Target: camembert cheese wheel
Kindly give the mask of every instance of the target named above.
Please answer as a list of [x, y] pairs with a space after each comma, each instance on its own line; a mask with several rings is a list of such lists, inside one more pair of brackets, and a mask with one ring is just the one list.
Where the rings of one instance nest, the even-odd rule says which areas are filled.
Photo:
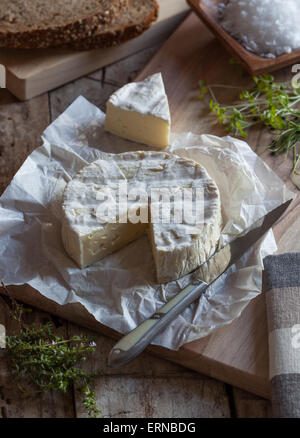
[[[151, 243], [158, 283], [163, 283], [177, 279], [191, 272], [203, 263], [216, 251], [221, 231], [221, 208], [219, 190], [204, 168], [196, 162], [163, 152], [139, 151], [108, 155], [106, 159], [100, 159], [86, 166], [67, 184], [63, 198], [62, 241], [67, 252], [80, 268], [84, 268], [123, 247], [147, 232]], [[199, 200], [194, 194], [199, 194]]]

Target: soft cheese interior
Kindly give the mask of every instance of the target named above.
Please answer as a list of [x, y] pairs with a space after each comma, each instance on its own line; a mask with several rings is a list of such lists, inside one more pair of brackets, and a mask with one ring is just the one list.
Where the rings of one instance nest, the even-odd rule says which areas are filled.
[[[72, 259], [82, 268], [86, 267], [126, 245], [148, 231], [152, 246], [158, 282], [163, 283], [178, 279], [200, 266], [215, 250], [221, 233], [221, 209], [219, 192], [217, 187], [203, 167], [191, 160], [187, 160], [164, 152], [127, 152], [122, 154], [109, 156], [107, 160], [100, 159], [85, 167], [69, 182], [64, 193], [63, 208], [62, 238], [66, 250]], [[190, 226], [187, 222], [177, 223], [152, 223], [149, 206], [150, 193], [151, 189], [162, 187], [183, 188], [202, 187], [204, 195], [204, 223], [191, 233], [189, 232]], [[105, 193], [108, 187], [113, 194], [118, 190], [120, 182], [126, 181], [129, 190], [141, 188], [148, 195], [141, 207], [148, 211], [149, 223], [118, 222], [122, 215], [126, 215], [130, 210], [136, 208], [136, 202], [128, 203], [124, 209], [120, 208], [119, 215], [116, 223], [100, 223], [97, 211], [99, 204], [99, 193]]]
[[170, 125], [171, 121], [168, 100], [162, 78], [161, 74], [157, 73], [140, 82], [134, 83], [130, 83], [118, 90], [111, 96], [107, 103], [106, 120], [106, 130], [119, 136], [138, 142], [157, 147], [163, 148], [169, 145]]

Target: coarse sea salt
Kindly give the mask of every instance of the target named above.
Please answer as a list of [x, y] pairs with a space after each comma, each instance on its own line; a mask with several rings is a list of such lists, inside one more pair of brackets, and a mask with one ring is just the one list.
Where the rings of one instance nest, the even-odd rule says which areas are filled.
[[294, 50], [300, 48], [300, 0], [230, 0], [226, 2], [219, 3], [218, 8], [220, 25], [242, 44], [247, 49], [263, 57], [272, 58], [286, 53], [290, 53]]

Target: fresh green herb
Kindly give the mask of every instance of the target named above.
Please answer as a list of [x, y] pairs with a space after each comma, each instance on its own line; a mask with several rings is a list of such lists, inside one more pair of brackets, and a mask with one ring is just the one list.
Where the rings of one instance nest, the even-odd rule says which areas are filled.
[[82, 335], [77, 335], [68, 339], [55, 335], [52, 324], [48, 323], [38, 327], [34, 325], [26, 325], [23, 320], [23, 314], [28, 311], [14, 300], [2, 281], [2, 284], [10, 298], [12, 305], [12, 314], [14, 319], [18, 321], [19, 325], [19, 334], [6, 337], [6, 349], [8, 357], [13, 373], [16, 377], [19, 389], [24, 393], [28, 394], [32, 392], [31, 388], [34, 387], [36, 393], [53, 390], [65, 393], [73, 386], [83, 395], [83, 405], [89, 416], [94, 418], [99, 417], [101, 411], [97, 405], [95, 392], [90, 388], [95, 379], [101, 374], [100, 371], [92, 374], [86, 372], [77, 365], [86, 360], [87, 355], [95, 352], [96, 343], [93, 340]]
[[255, 125], [261, 124], [267, 127], [274, 136], [274, 138], [268, 149], [275, 155], [282, 153], [288, 155], [291, 150], [293, 154], [293, 164], [291, 172], [291, 178], [295, 186], [300, 190], [300, 185], [297, 184], [295, 177], [300, 173], [296, 170], [300, 160], [300, 154], [296, 151], [300, 141], [300, 112], [298, 104], [300, 103], [300, 88], [294, 88], [291, 82], [275, 82], [273, 76], [269, 75], [265, 75], [253, 78], [254, 86], [251, 90], [244, 90], [240, 93], [238, 102], [234, 105], [222, 105], [218, 103], [213, 90], [218, 87], [233, 88], [239, 88], [222, 85], [209, 85], [203, 80], [199, 81], [200, 97], [202, 100], [206, 94], [210, 92], [211, 98], [209, 105], [212, 112], [215, 113], [221, 124], [225, 127], [227, 131], [242, 137], [247, 137], [247, 130]]
[[230, 65], [240, 65], [240, 63], [235, 59], [237, 58], [232, 57], [228, 59], [230, 60], [228, 61]]

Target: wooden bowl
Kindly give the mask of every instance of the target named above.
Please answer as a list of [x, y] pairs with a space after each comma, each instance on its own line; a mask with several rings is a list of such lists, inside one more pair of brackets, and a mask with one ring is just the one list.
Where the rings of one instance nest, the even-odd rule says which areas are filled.
[[257, 55], [247, 50], [235, 39], [220, 26], [217, 21], [217, 4], [222, 2], [219, 0], [212, 0], [209, 2], [206, 0], [187, 0], [189, 4], [195, 12], [225, 47], [245, 68], [251, 75], [257, 75], [274, 71], [300, 61], [300, 50], [296, 50], [291, 53], [282, 55], [275, 58], [265, 58]]

